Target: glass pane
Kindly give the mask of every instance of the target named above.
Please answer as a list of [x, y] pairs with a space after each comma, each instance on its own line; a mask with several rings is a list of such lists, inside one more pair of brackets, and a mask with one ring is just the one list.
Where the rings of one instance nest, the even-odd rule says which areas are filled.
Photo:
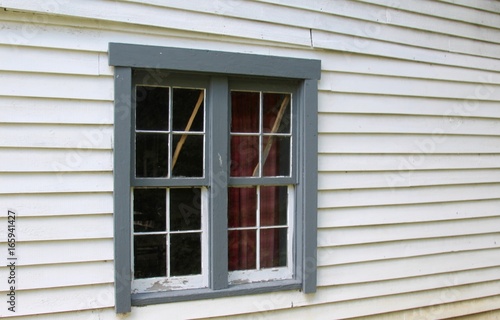
[[134, 218], [134, 232], [141, 232], [162, 231], [166, 231], [166, 189], [135, 189], [134, 192], [133, 208]]
[[170, 231], [191, 230], [201, 230], [201, 188], [180, 188], [178, 189], [170, 189]]
[[168, 130], [169, 110], [169, 87], [136, 86], [136, 130]]
[[172, 122], [173, 130], [178, 131], [196, 131], [200, 132], [203, 131], [204, 119], [204, 105], [203, 101], [204, 97], [204, 90], [194, 89], [189, 89], [173, 88], [173, 120]]
[[172, 168], [172, 176], [177, 177], [203, 177], [204, 152], [204, 136], [200, 135], [173, 135]]
[[263, 132], [280, 133], [290, 133], [291, 123], [291, 118], [290, 95], [286, 94], [264, 93], [263, 98]]
[[231, 136], [231, 176], [240, 176], [238, 177], [247, 176], [254, 176], [254, 172], [258, 175], [259, 148], [259, 136]]
[[228, 188], [228, 224], [229, 228], [248, 227], [256, 226], [257, 197], [255, 186], [250, 188]]
[[201, 237], [200, 233], [189, 233], [187, 234], [173, 234], [169, 237], [171, 241], [170, 246], [170, 253], [171, 257], [170, 262], [170, 276], [176, 276], [201, 274]]
[[256, 230], [236, 230], [228, 232], [228, 253], [229, 254], [228, 269], [229, 271], [255, 269], [256, 267]]
[[263, 176], [290, 176], [290, 137], [276, 136], [265, 136], [263, 140], [263, 154], [262, 156], [264, 164], [263, 171]]
[[134, 279], [156, 277], [162, 277], [166, 276], [166, 235], [142, 235], [140, 236], [134, 236]]
[[265, 229], [261, 230], [260, 239], [260, 264], [261, 268], [283, 267], [287, 265], [287, 228], [280, 228], [278, 229]]
[[288, 201], [287, 186], [260, 186], [260, 222], [261, 226], [266, 226], [287, 225], [287, 211]]
[[259, 114], [260, 96], [259, 92], [245, 92], [231, 91], [231, 132], [259, 133]]
[[137, 133], [136, 140], [136, 177], [166, 177], [168, 174], [168, 134]]

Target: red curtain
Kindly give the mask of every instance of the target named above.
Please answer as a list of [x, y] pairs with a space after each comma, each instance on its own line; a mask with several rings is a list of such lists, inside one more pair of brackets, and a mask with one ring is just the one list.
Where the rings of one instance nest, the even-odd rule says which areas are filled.
[[[279, 224], [279, 187], [260, 187], [260, 202], [257, 195], [258, 187], [233, 187], [229, 188], [228, 228], [250, 228], [243, 230], [230, 230], [228, 235], [229, 251], [229, 270], [244, 270], [256, 268], [257, 242], [257, 210], [260, 206], [260, 226], [274, 226]], [[253, 92], [233, 92], [231, 97], [232, 109], [231, 133], [245, 133], [245, 135], [231, 135], [231, 167], [230, 174], [234, 177], [251, 177], [258, 168], [259, 162], [259, 117], [260, 111], [259, 106], [260, 100], [259, 93]], [[260, 230], [260, 264], [261, 268], [277, 266], [279, 262], [279, 229]], [[278, 157], [279, 148], [278, 140], [274, 139], [266, 160], [265, 171], [265, 176], [278, 176]], [[277, 108], [265, 108], [269, 110], [263, 118], [263, 127], [271, 128], [276, 118]], [[281, 103], [280, 95], [266, 95], [263, 103], [277, 105]], [[263, 130], [269, 133], [269, 129]], [[264, 146], [268, 142], [264, 140]]]

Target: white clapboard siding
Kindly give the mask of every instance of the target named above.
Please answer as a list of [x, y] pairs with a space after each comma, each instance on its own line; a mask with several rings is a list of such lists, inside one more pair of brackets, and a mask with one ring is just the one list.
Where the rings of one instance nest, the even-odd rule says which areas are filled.
[[81, 99], [86, 100], [100, 100], [109, 101], [113, 100], [113, 79], [107, 76], [82, 76], [40, 73], [1, 72], [0, 76], [0, 80], [3, 84], [0, 88], [0, 96], [28, 97], [51, 98]]
[[112, 192], [113, 186], [113, 177], [111, 172], [88, 172], [82, 173], [64, 172], [52, 173], [0, 173], [0, 180], [6, 182], [0, 185], [0, 194], [33, 193], [60, 193], [67, 192], [71, 193], [80, 192]]
[[[18, 72], [38, 72], [68, 74], [91, 75], [99, 75], [99, 56], [93, 53], [78, 51], [45, 49], [36, 47], [24, 47], [18, 46], [0, 45], [0, 70]], [[13, 55], [17, 58], [12, 59]]]
[[500, 169], [477, 169], [475, 170], [432, 170], [426, 171], [422, 170], [418, 171], [409, 170], [376, 172], [333, 172], [335, 173], [325, 172], [321, 173], [318, 178], [318, 188], [321, 190], [333, 190], [373, 188], [386, 188], [403, 187], [449, 185], [453, 185], [479, 183], [500, 183]]
[[15, 212], [20, 217], [36, 217], [51, 216], [56, 217], [70, 215], [103, 214], [107, 213], [111, 214], [113, 211], [113, 196], [111, 192], [89, 193], [80, 192], [78, 193], [66, 193], [26, 194], [0, 194], [0, 203], [2, 212], [6, 212], [7, 209]]
[[[429, 31], [456, 36], [462, 38], [467, 38], [495, 43], [499, 42], [496, 31], [488, 27], [477, 25], [471, 29], [468, 22], [449, 20], [455, 17], [448, 15], [444, 16], [439, 14], [439, 12], [426, 12], [426, 14], [416, 14], [412, 12], [397, 9], [401, 8], [398, 2], [388, 2], [388, 7], [369, 3], [374, 1], [367, 1], [364, 3], [345, 0], [337, 0], [334, 2], [327, 0], [317, 0], [313, 2], [307, 2], [300, 0], [258, 0], [264, 2], [276, 4], [283, 6], [290, 6], [307, 10], [354, 18], [374, 22], [381, 22], [385, 24]], [[371, 29], [365, 28], [365, 33], [374, 32], [380, 32], [380, 28]], [[479, 2], [475, 1], [472, 5], [473, 8], [478, 6]], [[492, 12], [498, 12], [498, 8], [493, 7]], [[411, 10], [415, 6], [406, 6]], [[491, 8], [491, 4], [487, 7]], [[468, 1], [461, 1], [465, 3]]]
[[494, 233], [488, 234], [444, 237], [421, 239], [403, 240], [366, 244], [340, 246], [322, 247], [318, 248], [318, 266], [336, 265], [390, 259], [404, 258], [417, 256], [437, 254], [451, 252], [478, 250], [494, 248], [499, 248], [498, 235]]
[[[62, 312], [70, 310], [84, 310], [110, 307], [114, 306], [114, 293], [113, 284], [94, 284], [94, 285], [54, 288], [47, 288], [35, 290], [25, 290], [16, 292], [17, 303], [16, 316]], [[0, 317], [11, 316], [7, 308], [0, 308]], [[53, 277], [59, 276], [56, 274], [52, 274]], [[66, 319], [71, 319], [71, 316]]]
[[113, 124], [113, 103], [93, 100], [78, 100], [56, 99], [29, 98], [13, 97], [0, 97], [0, 121], [4, 123], [42, 123], [65, 124]]
[[318, 229], [318, 247], [373, 243], [391, 241], [414, 239], [421, 239], [441, 237], [445, 237], [494, 233], [498, 231], [498, 224], [500, 221], [500, 216], [471, 219], [450, 220], [419, 223], [398, 224], [386, 225], [335, 228], [334, 230], [330, 229]]
[[453, 122], [460, 123], [467, 118], [483, 117], [488, 118], [500, 118], [500, 110], [495, 107], [499, 102], [489, 101], [468, 100], [460, 99], [437, 99], [422, 97], [412, 97], [388, 95], [344, 93], [335, 93], [324, 91], [319, 93], [319, 112], [352, 113], [398, 114], [405, 115], [433, 115], [448, 118]]
[[414, 154], [365, 154], [361, 155], [357, 154], [329, 154], [325, 153], [319, 155], [319, 172], [352, 171], [392, 171], [396, 170], [404, 176], [411, 172], [418, 170], [455, 169], [474, 169], [497, 168], [500, 160], [500, 155], [496, 154], [468, 154], [464, 155], [444, 154], [424, 154], [420, 153]]
[[[82, 285], [91, 285], [98, 284], [113, 283], [114, 279], [113, 262], [98, 262], [70, 263], [54, 265], [24, 266], [18, 266], [15, 271], [19, 276], [19, 281], [16, 290], [25, 290], [49, 288], [60, 287], [66, 287]], [[9, 272], [9, 267], [0, 267], [0, 277], [7, 279]], [[0, 285], [0, 291], [8, 291], [10, 286], [6, 281]]]
[[111, 150], [107, 150], [57, 149], [31, 148], [0, 148], [0, 163], [2, 163], [1, 172], [56, 172], [58, 180], [63, 178], [62, 172], [87, 172], [112, 171], [113, 156]]
[[426, 222], [485, 217], [498, 217], [498, 209], [500, 205], [500, 198], [493, 199], [456, 202], [421, 203], [415, 204], [380, 206], [373, 206], [342, 208], [327, 208], [318, 210], [318, 227], [325, 228], [363, 226], [394, 224], [417, 222]]
[[471, 185], [440, 186], [422, 187], [396, 188], [370, 189], [349, 190], [335, 191], [318, 191], [318, 204], [319, 208], [330, 208], [371, 206], [424, 203], [438, 203], [454, 201], [479, 200], [486, 199], [497, 199], [500, 191], [500, 184], [475, 184]]
[[111, 149], [113, 127], [110, 125], [72, 125], [50, 124], [3, 124], [0, 127], [0, 146], [4, 147], [39, 148], [62, 148], [77, 149], [83, 152], [89, 149]]
[[359, 133], [392, 133], [397, 134], [420, 133], [429, 133], [474, 135], [485, 135], [500, 136], [500, 119], [473, 118], [436, 116], [419, 116], [395, 115], [349, 114], [323, 113], [319, 115], [319, 133], [346, 133], [353, 132], [353, 128]]
[[330, 153], [334, 150], [339, 153], [396, 153], [425, 154], [482, 153], [491, 154], [500, 152], [500, 137], [496, 136], [444, 135], [438, 130], [425, 135], [411, 134], [400, 135], [384, 134], [324, 134], [319, 136], [319, 153]]
[[113, 261], [113, 240], [109, 238], [104, 239], [81, 239], [71, 240], [49, 241], [42, 241], [19, 243], [18, 259], [17, 264], [22, 266], [45, 265], [53, 264], [53, 265], [69, 263], [86, 262], [109, 261]]
[[[113, 217], [110, 215], [81, 215], [83, 216], [31, 217], [27, 217], [17, 216], [16, 223], [16, 239], [19, 243], [18, 246], [22, 246], [22, 242], [31, 241], [69, 240], [88, 239], [100, 239], [113, 237]], [[0, 243], [6, 243], [7, 239], [7, 228], [0, 229]], [[5, 257], [7, 254], [7, 249], [0, 251], [0, 257]], [[6, 218], [1, 218], [0, 223], [7, 225]]]

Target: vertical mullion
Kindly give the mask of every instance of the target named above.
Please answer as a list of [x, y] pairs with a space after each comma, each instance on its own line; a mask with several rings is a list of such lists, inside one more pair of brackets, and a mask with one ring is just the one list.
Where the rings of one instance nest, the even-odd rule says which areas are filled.
[[228, 78], [223, 76], [215, 76], [210, 79], [207, 108], [209, 116], [208, 140], [209, 144], [208, 149], [209, 168], [208, 172], [210, 185], [209, 222], [209, 272], [210, 286], [213, 290], [228, 288], [228, 231], [227, 227], [228, 223], [228, 185], [227, 185], [229, 173], [229, 112], [230, 106]]
[[260, 206], [261, 200], [260, 202], [261, 192], [261, 187], [259, 186], [258, 185], [256, 189], [257, 193], [257, 202], [256, 206], [257, 210], [256, 215], [256, 263], [256, 270], [260, 270], [261, 268], [260, 264], [261, 248], [260, 242], [261, 226], [261, 213]]
[[168, 179], [172, 177], [172, 159], [173, 137], [173, 133], [172, 135], [173, 129], [173, 87], [169, 86], [168, 107], [168, 124], [169, 126], [167, 131], [168, 133], [168, 165], [167, 169], [168, 169], [167, 173]]

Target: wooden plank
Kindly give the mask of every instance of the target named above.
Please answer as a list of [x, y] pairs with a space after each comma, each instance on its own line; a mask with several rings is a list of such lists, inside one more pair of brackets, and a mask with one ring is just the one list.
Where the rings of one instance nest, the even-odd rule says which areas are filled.
[[392, 114], [411, 115], [432, 115], [441, 116], [451, 120], [451, 122], [460, 123], [463, 118], [481, 117], [486, 118], [500, 118], [500, 111], [495, 106], [499, 103], [490, 101], [473, 101], [461, 99], [440, 99], [421, 97], [391, 96], [372, 94], [335, 93], [324, 91], [319, 92], [319, 111], [325, 113], [329, 112], [342, 113]]
[[[337, 285], [386, 280], [436, 274], [485, 268], [498, 266], [500, 261], [500, 249], [489, 249], [479, 251], [450, 253], [435, 255], [399, 259], [374, 261], [370, 262], [324, 267], [318, 268], [318, 286], [324, 286]], [[367, 269], [372, 270], [372, 272], [366, 272]]]
[[353, 171], [392, 171], [396, 170], [400, 173], [404, 175], [411, 171], [423, 170], [452, 169], [477, 169], [498, 168], [500, 161], [500, 154], [419, 154], [418, 156], [401, 154], [320, 154], [319, 159], [319, 168], [320, 172]]
[[336, 92], [349, 93], [377, 94], [429, 97], [459, 99], [496, 101], [500, 100], [500, 86], [489, 82], [473, 84], [467, 83], [443, 81], [432, 81], [412, 78], [390, 77], [383, 77], [374, 75], [342, 73], [334, 72], [323, 72], [319, 87], [320, 90]]
[[0, 128], [0, 147], [31, 148], [61, 148], [76, 150], [82, 153], [90, 149], [99, 149], [110, 150], [112, 147], [112, 138], [113, 130], [111, 125], [88, 125], [26, 124], [3, 124]]
[[[103, 308], [109, 308], [114, 306], [114, 293], [113, 284], [99, 284], [94, 285], [48, 289], [17, 291], [16, 295], [19, 303], [16, 306], [16, 316], [20, 316], [52, 313]], [[4, 317], [11, 316], [11, 312], [5, 308], [0, 309], [0, 317]], [[52, 278], [56, 276], [52, 274]]]
[[327, 52], [322, 59], [322, 69], [325, 71], [379, 75], [415, 78], [434, 80], [443, 80], [455, 82], [470, 82], [475, 83], [487, 81], [493, 84], [500, 84], [500, 77], [497, 73], [485, 70], [479, 70], [456, 66], [447, 66], [421, 62], [365, 55], [361, 54], [351, 54], [347, 55], [339, 52]]
[[113, 162], [112, 158], [113, 154], [110, 150], [88, 150], [84, 151], [79, 149], [31, 149], [9, 148], [0, 148], [0, 163], [2, 163], [2, 172], [57, 172], [59, 177], [64, 172], [111, 171]]
[[78, 215], [113, 213], [113, 198], [111, 192], [101, 193], [94, 192], [92, 193], [61, 193], [39, 194], [6, 194], [0, 195], [0, 206], [1, 212], [7, 212], [7, 210], [14, 210], [19, 217], [32, 217]]
[[[45, 289], [50, 288], [78, 286], [83, 285], [94, 285], [112, 283], [114, 279], [114, 266], [112, 261], [108, 262], [96, 262], [74, 263], [58, 264], [34, 266], [19, 266], [15, 269], [22, 278], [16, 287], [17, 290]], [[0, 275], [8, 279], [9, 267], [0, 267]], [[10, 286], [6, 281], [0, 285], [0, 291], [8, 291]]]
[[417, 61], [442, 65], [457, 66], [462, 66], [466, 65], [471, 68], [485, 70], [493, 70], [498, 71], [500, 68], [500, 62], [496, 59], [463, 54], [446, 51], [434, 50], [423, 47], [415, 47], [397, 43], [393, 43], [367, 38], [362, 39], [342, 34], [336, 34], [319, 30], [313, 32], [313, 47], [320, 49], [337, 50], [345, 53], [347, 57], [352, 53], [356, 53], [387, 57], [400, 59]]
[[83, 192], [113, 192], [113, 177], [112, 172], [85, 172], [81, 173], [69, 172], [61, 172], [59, 173], [31, 173], [27, 174], [13, 173], [0, 173], [0, 180], [4, 182], [0, 186], [0, 194], [33, 193], [62, 193], [66, 192], [70, 193]]
[[413, 12], [438, 17], [443, 17], [442, 12], [447, 12], [447, 19], [458, 21], [462, 21], [470, 24], [490, 27], [498, 29], [500, 28], [500, 23], [498, 19], [498, 15], [493, 13], [482, 12], [456, 5], [454, 1], [453, 4], [444, 1], [434, 2], [430, 6], [428, 1], [411, 0], [394, 2], [390, 0], [358, 0], [364, 2], [377, 4], [391, 8]]
[[318, 227], [323, 228], [347, 227], [381, 225], [390, 224], [454, 220], [487, 217], [498, 217], [498, 209], [500, 205], [500, 199], [493, 199], [491, 200], [480, 200], [476, 201], [425, 203], [405, 205], [375, 206], [343, 208], [325, 209], [318, 210]]
[[438, 131], [443, 134], [478, 135], [489, 135], [496, 136], [500, 135], [500, 119], [469, 118], [463, 117], [396, 115], [352, 114], [342, 113], [343, 114], [331, 113], [321, 113], [318, 117], [320, 133], [347, 133], [351, 132], [362, 133], [383, 133], [406, 134], [432, 133]]
[[60, 98], [90, 100], [113, 101], [113, 78], [106, 76], [86, 76], [66, 75], [42, 73], [29, 73], [7, 72], [0, 73], [0, 80], [4, 85], [0, 87], [0, 96], [30, 97], [49, 98]]
[[403, 154], [410, 154], [417, 156], [424, 154], [468, 154], [472, 153], [489, 154], [493, 154], [500, 153], [500, 137], [489, 136], [441, 135], [438, 129], [434, 134], [419, 135], [417, 134], [393, 135], [389, 134], [323, 134], [319, 135], [319, 153], [333, 153], [386, 154], [390, 153]]
[[494, 234], [487, 234], [420, 239], [402, 240], [369, 244], [350, 245], [346, 246], [322, 247], [318, 248], [318, 266], [326, 266], [382, 260], [396, 259], [453, 252], [499, 248], [500, 244], [499, 242], [500, 236]]
[[440, 186], [424, 187], [398, 188], [370, 189], [349, 190], [341, 191], [318, 191], [318, 208], [325, 208], [357, 207], [370, 206], [407, 204], [432, 203], [443, 203], [455, 201], [477, 200], [490, 199], [498, 199], [498, 195], [500, 191], [500, 184], [477, 184], [473, 185]]
[[0, 70], [6, 71], [25, 72], [57, 73], [64, 74], [93, 75], [99, 75], [99, 56], [95, 53], [67, 50], [58, 50], [35, 47], [20, 47], [0, 45]]
[[[275, 42], [281, 42], [306, 46], [310, 46], [310, 34], [308, 29], [284, 26], [257, 21], [249, 21], [227, 17], [205, 14], [196, 12], [151, 6], [126, 2], [105, 3], [98, 1], [90, 0], [83, 3], [70, 6], [65, 5], [48, 7], [44, 10], [40, 7], [25, 4], [21, 1], [15, 1], [9, 2], [8, 7], [11, 9], [34, 12], [49, 12], [53, 14], [72, 17], [82, 17], [101, 20], [159, 27], [197, 32], [201, 32], [205, 34], [217, 34], [254, 39], [262, 39]], [[163, 19], [167, 15], [170, 19]], [[186, 21], [191, 22], [186, 25]]]
[[[441, 221], [403, 224], [384, 225], [319, 229], [318, 232], [318, 246], [321, 247], [372, 243], [413, 239], [435, 238], [492, 233], [498, 232], [496, 228], [500, 220], [500, 216], [483, 218]], [[500, 240], [500, 236], [497, 235], [497, 240]]]
[[28, 242], [18, 243], [21, 247], [17, 264], [19, 266], [26, 266], [69, 263], [90, 262], [101, 261], [113, 261], [114, 245], [112, 239], [106, 239], [65, 240], [59, 241], [46, 241]]
[[319, 190], [343, 190], [347, 189], [351, 190], [367, 188], [394, 188], [403, 187], [426, 186], [484, 183], [500, 183], [500, 169], [476, 169], [474, 170], [425, 170], [416, 171], [412, 170], [398, 171], [374, 172], [323, 172], [318, 175], [318, 186]]
[[[498, 31], [495, 29], [475, 24], [472, 29], [470, 22], [454, 21], [452, 16], [435, 15], [436, 12], [429, 10], [428, 14], [421, 14], [414, 12], [402, 10], [398, 10], [400, 4], [392, 2], [387, 7], [369, 3], [356, 2], [347, 0], [337, 0], [333, 2], [326, 0], [317, 0], [313, 3], [296, 0], [258, 0], [262, 2], [274, 4], [281, 6], [287, 6], [315, 12], [325, 13], [358, 19], [368, 21], [415, 29], [430, 31], [435, 33], [452, 35], [489, 42], [498, 43]], [[374, 32], [379, 32], [378, 29], [365, 29], [365, 33]], [[492, 5], [480, 4], [484, 8], [488, 7], [491, 10]], [[406, 6], [406, 10], [412, 10], [416, 6]], [[471, 7], [477, 6], [478, 2], [474, 2]], [[470, 3], [462, 0], [462, 4]], [[428, 7], [434, 7], [434, 3]], [[497, 10], [492, 12], [498, 12], [498, 7]]]
[[[88, 239], [113, 238], [113, 219], [112, 215], [107, 214], [105, 215], [66, 216], [46, 217], [24, 217], [19, 214], [16, 225], [16, 240], [19, 241], [19, 247], [22, 246], [22, 242], [29, 241], [75, 240]], [[7, 237], [7, 229], [0, 231], [0, 243], [6, 243]], [[6, 225], [6, 219], [2, 217], [0, 222]], [[7, 254], [7, 250], [2, 250], [6, 253], [0, 253], [3, 256]]]
[[113, 105], [111, 102], [93, 101], [33, 98], [12, 97], [0, 97], [0, 122], [9, 123], [37, 123], [72, 124], [113, 124]]

